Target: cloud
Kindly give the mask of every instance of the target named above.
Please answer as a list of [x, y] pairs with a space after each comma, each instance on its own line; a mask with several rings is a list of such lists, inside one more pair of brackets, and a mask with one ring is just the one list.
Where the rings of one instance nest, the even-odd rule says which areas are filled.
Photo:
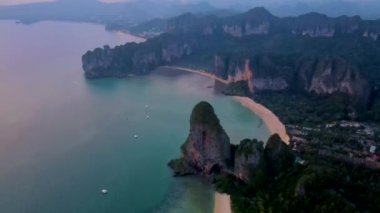
[[1, 0], [0, 3], [0, 5], [10, 5], [25, 4], [30, 3], [47, 2], [52, 2], [56, 0]]

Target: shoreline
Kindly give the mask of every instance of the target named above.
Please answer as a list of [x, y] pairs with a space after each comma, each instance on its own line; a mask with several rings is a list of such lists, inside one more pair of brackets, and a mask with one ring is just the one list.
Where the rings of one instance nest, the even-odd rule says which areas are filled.
[[[286, 144], [289, 144], [290, 139], [286, 132], [286, 127], [275, 114], [263, 105], [256, 102], [252, 99], [248, 97], [236, 96], [232, 96], [233, 99], [238, 102], [243, 106], [247, 108], [252, 112], [262, 119], [269, 131], [271, 135], [275, 134], [277, 133]], [[206, 77], [207, 77], [220, 82], [224, 84], [228, 84], [229, 82], [212, 74], [205, 72], [201, 70], [196, 70], [188, 68], [179, 67], [173, 66], [164, 66], [160, 68], [165, 68], [187, 72], [200, 75]]]
[[257, 115], [257, 116], [261, 118], [267, 127], [271, 135], [272, 135], [277, 133], [284, 142], [289, 145], [290, 141], [290, 139], [286, 132], [286, 128], [285, 126], [274, 113], [261, 104], [257, 103], [252, 99], [247, 97], [235, 96], [233, 96], [233, 99], [240, 103], [243, 106], [247, 108]]
[[[236, 96], [232, 96], [233, 99], [238, 102], [244, 107], [248, 108], [252, 112], [262, 119], [269, 131], [271, 135], [276, 134], [276, 132], [287, 145], [290, 139], [286, 132], [285, 126], [274, 113], [261, 104], [256, 103], [253, 99], [246, 97]], [[232, 213], [231, 203], [230, 196], [226, 194], [223, 194], [216, 192], [215, 193], [214, 213]], [[213, 79], [220, 82], [224, 84], [228, 84], [229, 82], [212, 74], [198, 70], [187, 68], [171, 66], [164, 66], [160, 68], [165, 68], [187, 72], [192, 73]]]

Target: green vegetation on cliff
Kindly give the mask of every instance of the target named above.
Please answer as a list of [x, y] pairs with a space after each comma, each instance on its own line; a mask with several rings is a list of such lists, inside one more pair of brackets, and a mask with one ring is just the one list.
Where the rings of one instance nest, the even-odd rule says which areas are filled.
[[220, 131], [224, 131], [220, 124], [220, 122], [214, 111], [214, 108], [208, 102], [204, 101], [198, 103], [193, 109], [190, 120], [190, 125], [199, 124], [206, 125], [213, 129]]

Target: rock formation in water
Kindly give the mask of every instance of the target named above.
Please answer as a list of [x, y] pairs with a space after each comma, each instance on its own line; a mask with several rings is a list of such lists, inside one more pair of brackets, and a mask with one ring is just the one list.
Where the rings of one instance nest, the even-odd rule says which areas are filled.
[[[259, 172], [274, 171], [273, 175], [279, 172], [285, 170], [291, 166], [290, 162], [294, 163], [294, 158], [288, 146], [281, 140], [277, 134], [270, 138], [265, 149], [263, 143], [256, 140], [245, 139], [238, 145], [236, 149], [232, 149], [228, 136], [220, 124], [212, 106], [206, 102], [200, 102], [194, 108], [191, 115], [189, 136], [181, 148], [181, 158], [170, 161], [168, 165], [172, 168], [175, 176], [192, 175], [201, 175], [213, 181], [217, 175], [226, 174], [231, 175], [244, 182], [248, 182]], [[276, 165], [266, 167], [270, 164]]]
[[190, 130], [189, 135], [186, 141], [181, 147], [182, 155], [181, 159], [169, 163], [177, 175], [192, 174], [201, 174], [207, 176], [209, 176], [215, 173], [219, 173], [224, 170], [228, 169], [229, 165], [231, 162], [231, 153], [229, 137], [221, 126], [212, 106], [206, 102], [199, 102], [194, 108], [191, 114], [190, 123]]

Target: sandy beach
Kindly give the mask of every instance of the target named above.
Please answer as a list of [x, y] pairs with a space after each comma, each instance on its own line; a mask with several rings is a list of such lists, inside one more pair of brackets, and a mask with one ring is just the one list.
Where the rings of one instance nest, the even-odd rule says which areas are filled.
[[228, 81], [218, 77], [212, 74], [208, 73], [204, 71], [191, 69], [189, 68], [178, 67], [172, 66], [163, 66], [160, 68], [167, 68], [181, 71], [193, 73], [199, 75], [216, 80], [225, 84], [228, 84]]
[[243, 97], [236, 96], [232, 97], [237, 101], [241, 103], [243, 106], [248, 108], [249, 109], [261, 118], [267, 127], [271, 135], [277, 133], [286, 144], [289, 144], [289, 140], [290, 140], [289, 136], [287, 135], [285, 126], [273, 112], [266, 108], [262, 105], [257, 103], [253, 100], [247, 97]]
[[[246, 97], [234, 96], [234, 100], [238, 101], [241, 105], [247, 108], [257, 115], [257, 116], [261, 118], [267, 127], [271, 135], [277, 133], [285, 143], [289, 144], [290, 139], [286, 132], [285, 126], [274, 113], [262, 105], [257, 103], [250, 98]], [[215, 194], [215, 198], [214, 213], [232, 213], [231, 205], [230, 196], [226, 194], [221, 194], [217, 192]], [[181, 71], [188, 72], [204, 76], [215, 80], [228, 85], [228, 81], [218, 77], [214, 75], [200, 70], [196, 70], [187, 68], [177, 67], [173, 67], [162, 67], [165, 68], [175, 69]]]
[[215, 194], [215, 198], [214, 213], [229, 213], [233, 212], [231, 210], [230, 196], [226, 194], [222, 194], [217, 192]]

